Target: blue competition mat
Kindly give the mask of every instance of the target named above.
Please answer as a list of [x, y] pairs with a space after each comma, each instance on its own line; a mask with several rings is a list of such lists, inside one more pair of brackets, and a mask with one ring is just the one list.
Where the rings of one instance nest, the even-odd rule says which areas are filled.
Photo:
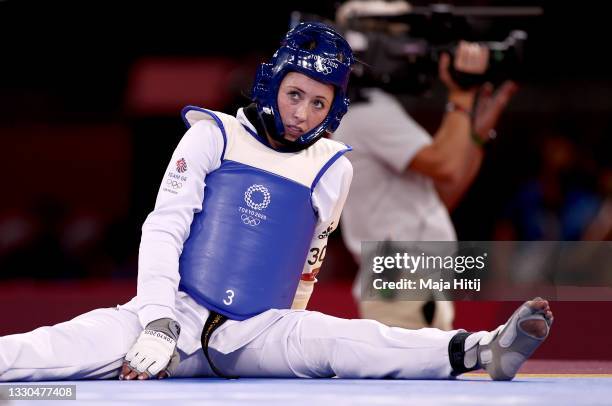
[[163, 404], [167, 406], [186, 405], [314, 405], [318, 406], [365, 405], [511, 405], [612, 405], [612, 375], [569, 375], [563, 378], [557, 375], [519, 376], [512, 382], [493, 382], [484, 376], [472, 375], [452, 381], [320, 379], [249, 379], [227, 380], [210, 378], [192, 379], [175, 379], [143, 381], [104, 381], [42, 382], [35, 385], [76, 384], [76, 400], [50, 401], [0, 401], [1, 405], [10, 404], [18, 406], [47, 404], [66, 405], [88, 404], [139, 405]]

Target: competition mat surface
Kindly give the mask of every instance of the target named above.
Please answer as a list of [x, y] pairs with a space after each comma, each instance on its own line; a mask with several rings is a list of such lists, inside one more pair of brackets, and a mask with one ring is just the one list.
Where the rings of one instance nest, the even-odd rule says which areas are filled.
[[76, 384], [76, 400], [50, 401], [0, 401], [0, 404], [25, 405], [38, 405], [45, 403], [72, 405], [82, 404], [145, 405], [155, 404], [188, 405], [405, 405], [474, 405], [478, 404], [495, 405], [610, 405], [612, 401], [612, 362], [596, 361], [542, 361], [534, 360], [525, 364], [516, 378], [511, 382], [493, 382], [483, 373], [469, 373], [455, 380], [433, 381], [429, 380], [313, 379], [263, 379], [243, 378], [236, 380], [209, 378], [130, 382], [120, 381], [83, 381], [41, 382], [36, 385], [67, 384]]

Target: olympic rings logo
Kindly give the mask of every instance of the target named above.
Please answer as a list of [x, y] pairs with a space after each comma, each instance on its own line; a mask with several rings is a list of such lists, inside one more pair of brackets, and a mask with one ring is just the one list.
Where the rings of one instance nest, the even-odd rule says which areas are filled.
[[[262, 210], [266, 208], [270, 204], [271, 198], [270, 194], [268, 190], [265, 186], [257, 184], [253, 184], [248, 188], [244, 194], [244, 199], [248, 207], [254, 210]], [[263, 194], [263, 201], [260, 203], [256, 203], [252, 200], [252, 196], [254, 192], [259, 192]]]
[[329, 66], [322, 65], [326, 60], [323, 58], [321, 58], [320, 57], [316, 59], [314, 66], [316, 71], [326, 75], [330, 74], [332, 72], [332, 68]]
[[260, 220], [246, 214], [242, 214], [241, 216], [241, 220], [242, 220], [244, 224], [252, 226], [256, 226], [260, 224]]
[[166, 184], [174, 189], [178, 189], [182, 188], [182, 183], [175, 180], [169, 179], [167, 179]]

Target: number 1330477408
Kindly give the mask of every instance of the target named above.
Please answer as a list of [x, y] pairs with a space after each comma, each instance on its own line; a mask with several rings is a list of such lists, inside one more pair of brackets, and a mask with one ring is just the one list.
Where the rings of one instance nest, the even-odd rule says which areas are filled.
[[7, 385], [5, 386], [0, 386], [0, 400], [76, 400], [76, 385]]

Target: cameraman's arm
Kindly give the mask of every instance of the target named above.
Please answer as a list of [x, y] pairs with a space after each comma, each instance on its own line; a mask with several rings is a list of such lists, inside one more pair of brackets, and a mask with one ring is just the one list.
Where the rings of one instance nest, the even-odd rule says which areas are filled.
[[[449, 211], [455, 209], [462, 197], [473, 181], [480, 168], [483, 158], [483, 150], [471, 138], [471, 121], [469, 115], [459, 109], [445, 113], [441, 126], [435, 136], [433, 145], [437, 144], [440, 146], [437, 159], [446, 161], [446, 165], [442, 163], [443, 177], [432, 177], [437, 191], [441, 199]], [[451, 94], [448, 100], [460, 106], [470, 105], [473, 103], [464, 101], [469, 97], [455, 97]], [[452, 101], [458, 99], [463, 101], [461, 105], [461, 101]]]
[[[476, 176], [482, 162], [483, 154], [481, 147], [472, 137], [471, 114], [476, 96], [476, 89], [462, 90], [451, 78], [448, 70], [450, 59], [445, 53], [441, 58], [439, 68], [440, 78], [449, 90], [449, 101], [455, 108], [446, 112], [432, 144], [419, 151], [412, 162], [410, 168], [432, 178], [443, 202], [451, 210], [455, 207]], [[489, 132], [495, 125], [508, 100], [517, 88], [513, 83], [506, 83], [493, 98], [491, 86], [483, 87], [479, 100], [474, 129], [477, 136], [485, 140]], [[483, 73], [487, 68], [488, 50], [478, 45], [461, 42], [458, 48], [455, 60], [455, 70], [475, 74]]]
[[[457, 111], [445, 113], [440, 126], [435, 135], [432, 143], [423, 147], [414, 157], [410, 164], [409, 169], [419, 172], [431, 178], [436, 182], [444, 182], [455, 183], [463, 170], [465, 162], [465, 156], [468, 152], [473, 151], [470, 136], [470, 121], [467, 115]], [[466, 94], [462, 94], [454, 100], [461, 100], [463, 105], [471, 105], [473, 98]], [[460, 102], [455, 101], [456, 105]]]
[[490, 132], [493, 131], [502, 113], [513, 94], [517, 91], [518, 87], [514, 82], [506, 81], [493, 94], [493, 86], [487, 82], [480, 90], [477, 99], [475, 113], [473, 121], [473, 130], [471, 130], [471, 137], [477, 137], [479, 141], [472, 139], [473, 143], [472, 153], [468, 157], [467, 166], [464, 173], [455, 183], [439, 182], [435, 184], [440, 197], [449, 210], [453, 210], [457, 205], [467, 190], [473, 182], [481, 166], [483, 155], [481, 146], [490, 139]]
[[[480, 140], [475, 143], [481, 145], [489, 141], [491, 138], [490, 134], [494, 129], [500, 117], [511, 97], [518, 89], [517, 85], [511, 81], [505, 81], [493, 94], [493, 86], [489, 83], [483, 85], [478, 94], [473, 122], [473, 133], [472, 137], [476, 137]], [[474, 159], [470, 162], [465, 174], [465, 179], [455, 192], [451, 191], [451, 196], [447, 195], [445, 190], [443, 190], [443, 185], [437, 186], [438, 192], [449, 209], [452, 210], [458, 203], [475, 178], [481, 166], [483, 153], [479, 147], [478, 159]]]
[[[447, 188], [454, 189], [465, 174], [469, 166], [468, 161], [483, 158], [471, 139], [471, 113], [476, 95], [477, 88], [463, 89], [453, 81], [449, 72], [450, 58], [449, 54], [441, 54], [439, 68], [439, 78], [449, 90], [448, 101], [454, 104], [455, 109], [444, 114], [441, 124], [434, 137], [433, 143], [419, 151], [411, 162], [410, 169], [421, 173], [433, 179], [436, 184], [441, 183]], [[459, 72], [474, 74], [480, 74], [486, 71], [488, 63], [488, 49], [476, 44], [471, 44], [461, 41], [457, 49], [454, 61], [454, 68]]]

